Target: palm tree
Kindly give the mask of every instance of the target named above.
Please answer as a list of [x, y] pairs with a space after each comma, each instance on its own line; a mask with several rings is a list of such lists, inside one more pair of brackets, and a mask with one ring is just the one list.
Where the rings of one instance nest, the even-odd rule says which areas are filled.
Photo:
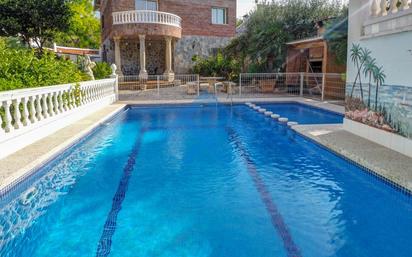
[[351, 92], [351, 97], [353, 97], [354, 90], [357, 82], [359, 78], [359, 81], [361, 97], [362, 103], [364, 98], [363, 95], [363, 90], [361, 78], [361, 74], [362, 68], [367, 60], [371, 58], [370, 56], [371, 52], [370, 50], [363, 48], [358, 44], [353, 44], [351, 50], [351, 58], [354, 63], [355, 63], [357, 70], [357, 71], [354, 82]]
[[369, 77], [368, 90], [368, 108], [370, 108], [371, 96], [371, 82], [374, 71], [377, 68], [376, 63], [376, 59], [374, 58], [368, 58], [368, 59], [365, 63], [363, 70], [365, 77]]
[[382, 65], [381, 67], [376, 67], [373, 71], [373, 76], [374, 80], [376, 83], [375, 101], [375, 108], [377, 111], [378, 98], [379, 86], [383, 85], [383, 84], [385, 80], [386, 76], [384, 73]]

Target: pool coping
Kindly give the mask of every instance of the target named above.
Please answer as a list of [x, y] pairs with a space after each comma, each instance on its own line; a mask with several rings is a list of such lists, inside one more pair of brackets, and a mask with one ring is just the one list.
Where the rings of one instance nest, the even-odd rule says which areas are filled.
[[[128, 105], [115, 103], [93, 113], [80, 120], [57, 131], [56, 134], [65, 129], [67, 129], [72, 125], [85, 123], [87, 126], [83, 128], [80, 132], [74, 134], [53, 148], [29, 163], [21, 167], [5, 179], [5, 181], [0, 184], [0, 202], [4, 200], [7, 196], [32, 177], [34, 177], [41, 169], [45, 165], [51, 162], [55, 159], [62, 153], [75, 146], [77, 142], [82, 140], [91, 135], [107, 122], [128, 109]], [[105, 114], [96, 121], [88, 125], [87, 122], [91, 116], [95, 115], [105, 109], [110, 107], [114, 109]], [[38, 142], [45, 140], [53, 136], [50, 135], [24, 148], [1, 160], [0, 159], [0, 164], [9, 158], [13, 158], [13, 155], [17, 155]]]
[[[362, 161], [358, 160], [352, 155], [351, 156], [351, 151], [344, 152], [340, 151], [338, 147], [334, 147], [321, 141], [314, 136], [311, 136], [305, 133], [305, 130], [299, 129], [305, 127], [311, 127], [315, 125], [296, 125], [291, 127], [291, 132], [295, 133], [318, 146], [319, 147], [326, 150], [352, 164], [356, 166], [366, 173], [373, 176], [378, 179], [382, 182], [388, 185], [406, 195], [412, 198], [412, 186], [404, 181], [400, 178], [395, 176], [391, 177], [386, 174], [376, 167], [372, 167], [372, 165], [366, 161]], [[320, 128], [323, 126], [328, 127], [326, 126], [336, 125], [338, 124], [316, 124], [316, 126]], [[382, 146], [382, 148], [386, 148], [388, 151], [393, 152], [397, 154], [402, 155], [401, 153], [398, 153], [388, 148]], [[358, 138], [361, 140], [372, 142], [362, 138]], [[355, 137], [359, 137], [354, 134], [347, 132]], [[404, 156], [408, 158], [410, 157]]]

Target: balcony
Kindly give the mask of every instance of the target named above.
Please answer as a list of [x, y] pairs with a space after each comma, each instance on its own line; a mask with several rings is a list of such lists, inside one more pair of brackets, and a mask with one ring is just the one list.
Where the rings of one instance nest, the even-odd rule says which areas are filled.
[[176, 38], [181, 38], [181, 33], [182, 29], [181, 27], [182, 19], [178, 16], [174, 14], [163, 12], [147, 10], [133, 10], [131, 11], [126, 11], [116, 12], [112, 13], [113, 19], [113, 24], [115, 28], [114, 31], [115, 36], [126, 37], [132, 37], [139, 34], [141, 35], [154, 36], [168, 36]]
[[410, 5], [410, 0], [372, 0], [370, 6], [370, 11], [371, 17], [363, 24], [364, 30], [364, 34], [363, 38], [368, 38], [386, 35], [408, 31], [412, 31], [412, 9]]
[[113, 12], [113, 25], [130, 24], [160, 24], [178, 27], [181, 28], [181, 18], [178, 16], [170, 13], [155, 11], [150, 11], [146, 10], [142, 11], [138, 11], [135, 10], [133, 11]]

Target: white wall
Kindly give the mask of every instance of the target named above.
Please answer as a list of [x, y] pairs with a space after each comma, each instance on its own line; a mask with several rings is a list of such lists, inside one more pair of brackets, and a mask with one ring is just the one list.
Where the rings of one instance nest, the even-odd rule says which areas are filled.
[[[347, 68], [348, 78], [348, 82], [353, 82], [356, 74], [355, 73], [356, 70], [350, 58], [350, 49], [353, 43], [358, 44], [370, 50], [379, 65], [382, 66], [387, 77], [384, 84], [393, 85], [412, 86], [412, 30], [408, 30], [398, 33], [368, 37], [362, 37], [363, 24], [373, 19], [370, 15], [370, 0], [351, 0], [349, 4], [349, 23], [348, 46], [348, 64]], [[408, 16], [411, 23], [412, 25], [412, 16]], [[390, 12], [387, 17], [390, 17]]]

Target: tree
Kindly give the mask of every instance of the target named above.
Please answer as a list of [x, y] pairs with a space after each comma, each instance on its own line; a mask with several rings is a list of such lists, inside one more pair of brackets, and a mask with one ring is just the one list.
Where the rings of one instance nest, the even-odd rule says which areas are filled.
[[286, 42], [316, 35], [317, 31], [315, 27], [315, 23], [320, 20], [333, 16], [340, 16], [343, 9], [342, 1], [334, 0], [280, 0], [278, 1], [261, 1], [256, 8], [250, 15], [246, 23], [246, 32], [242, 34], [232, 41], [225, 51], [228, 55], [239, 56], [243, 58], [242, 63], [246, 59], [251, 61], [251, 67], [255, 67], [256, 71], [264, 71], [271, 72], [275, 70], [282, 70], [285, 68], [286, 52]]
[[336, 57], [336, 62], [339, 64], [346, 65], [347, 59], [347, 52], [348, 44], [347, 46], [348, 28], [348, 8], [344, 7], [340, 16], [330, 20], [331, 21], [327, 21], [325, 25], [326, 29], [324, 36], [325, 40], [327, 41], [328, 47], [332, 53], [334, 53]]
[[87, 48], [99, 48], [100, 44], [100, 21], [96, 16], [94, 12], [93, 5], [91, 0], [72, 0], [69, 5], [70, 9], [73, 14], [69, 22], [70, 23], [68, 31], [58, 33], [55, 40], [56, 43], [61, 45], [74, 47]]
[[58, 32], [66, 31], [69, 26], [69, 20], [71, 16], [71, 12], [68, 6], [68, 0], [0, 0], [0, 36], [15, 37], [19, 37], [30, 47], [31, 42], [35, 43], [40, 53], [43, 53], [43, 49], [46, 42], [52, 42], [55, 35]]

